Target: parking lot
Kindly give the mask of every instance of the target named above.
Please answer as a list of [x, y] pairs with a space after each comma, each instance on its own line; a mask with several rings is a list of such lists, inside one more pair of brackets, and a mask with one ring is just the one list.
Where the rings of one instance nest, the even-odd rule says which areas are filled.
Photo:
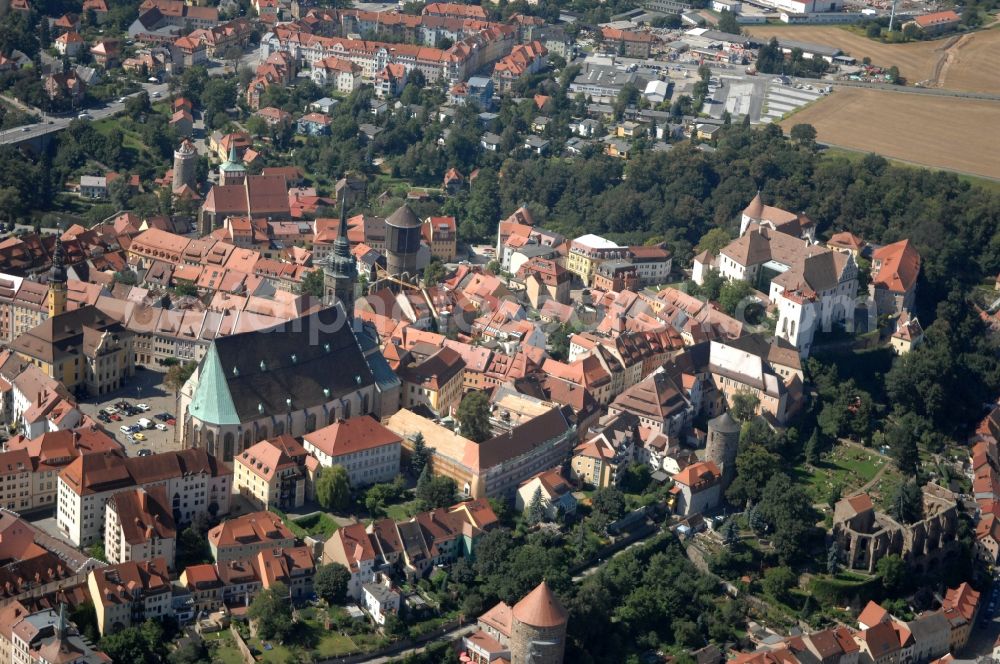
[[116, 414], [120, 419], [101, 423], [111, 436], [123, 444], [129, 456], [137, 456], [142, 449], [149, 449], [153, 454], [180, 449], [175, 426], [166, 425], [167, 431], [156, 429], [145, 429], [140, 432], [145, 440], [130, 441], [119, 427], [136, 425], [141, 418], [146, 418], [157, 424], [163, 424], [155, 416], [164, 413], [176, 415], [176, 405], [174, 393], [161, 384], [166, 373], [150, 370], [137, 369], [136, 373], [127, 386], [109, 395], [103, 395], [100, 401], [89, 399], [80, 402], [79, 406], [86, 415], [98, 420], [98, 414], [124, 400], [134, 407], [141, 403], [149, 406], [148, 412], [136, 412], [130, 415], [120, 409]]

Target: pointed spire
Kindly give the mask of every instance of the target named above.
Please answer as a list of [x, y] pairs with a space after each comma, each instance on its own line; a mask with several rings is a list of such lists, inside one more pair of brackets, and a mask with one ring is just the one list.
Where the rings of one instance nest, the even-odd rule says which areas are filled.
[[758, 190], [755, 196], [744, 211], [744, 214], [749, 218], [753, 220], [759, 220], [762, 218], [764, 211], [764, 206], [762, 201], [760, 188]]
[[65, 636], [67, 630], [66, 629], [65, 603], [60, 602], [59, 607], [58, 620], [55, 627], [55, 636], [58, 641], [61, 641]]
[[236, 144], [234, 139], [231, 144], [228, 159], [229, 162], [234, 163], [239, 162], [238, 157], [236, 149]]
[[342, 238], [347, 240], [347, 232], [346, 209], [346, 196], [341, 201], [341, 209], [338, 233], [338, 239]]

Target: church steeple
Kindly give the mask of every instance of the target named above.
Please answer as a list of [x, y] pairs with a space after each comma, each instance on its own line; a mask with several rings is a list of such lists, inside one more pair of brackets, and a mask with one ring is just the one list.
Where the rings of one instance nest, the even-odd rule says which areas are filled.
[[57, 237], [53, 253], [52, 264], [49, 274], [48, 294], [47, 296], [48, 314], [50, 318], [65, 312], [67, 296], [67, 273], [65, 265], [65, 251], [61, 238]]
[[330, 304], [338, 300], [343, 304], [349, 321], [353, 320], [354, 314], [353, 309], [356, 296], [357, 266], [351, 252], [350, 244], [347, 234], [346, 201], [342, 200], [337, 239], [334, 240], [332, 253], [324, 264], [324, 297]]

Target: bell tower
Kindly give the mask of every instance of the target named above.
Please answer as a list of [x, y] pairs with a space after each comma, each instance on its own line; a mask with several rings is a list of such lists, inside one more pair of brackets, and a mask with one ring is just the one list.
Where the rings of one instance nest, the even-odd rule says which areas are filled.
[[342, 200], [338, 234], [333, 244], [333, 250], [323, 266], [324, 274], [324, 300], [332, 304], [339, 300], [343, 304], [349, 323], [354, 317], [354, 302], [356, 298], [357, 267], [354, 258], [351, 253], [349, 241], [347, 235], [346, 202]]
[[65, 251], [61, 239], [57, 237], [49, 277], [47, 301], [48, 309], [48, 316], [52, 318], [64, 312], [66, 308], [67, 292], [67, 274], [65, 266]]

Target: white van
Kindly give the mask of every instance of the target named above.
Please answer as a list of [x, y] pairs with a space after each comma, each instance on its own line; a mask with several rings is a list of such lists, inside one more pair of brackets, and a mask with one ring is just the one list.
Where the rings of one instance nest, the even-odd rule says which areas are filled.
[[154, 423], [150, 419], [146, 418], [140, 418], [136, 423], [144, 429], [151, 429], [154, 427]]

